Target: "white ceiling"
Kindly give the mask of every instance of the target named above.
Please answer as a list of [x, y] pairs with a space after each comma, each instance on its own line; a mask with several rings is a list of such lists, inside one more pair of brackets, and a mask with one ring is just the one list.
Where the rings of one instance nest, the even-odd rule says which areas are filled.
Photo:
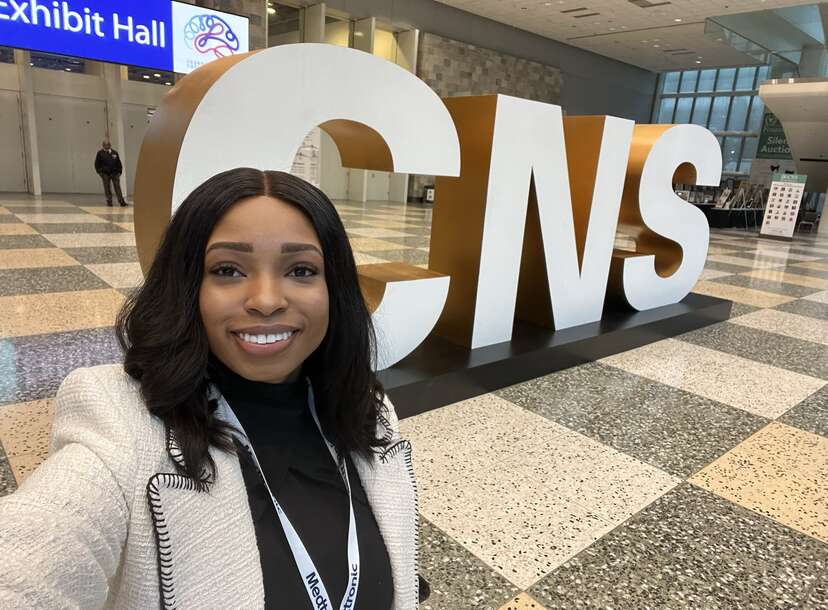
[[[704, 20], [709, 17], [806, 4], [814, 4], [816, 0], [637, 0], [625, 0], [437, 0], [445, 4], [540, 35], [654, 71], [677, 69], [743, 65], [753, 63], [750, 58], [726, 45], [704, 37]], [[649, 8], [641, 8], [642, 4], [656, 4]]]

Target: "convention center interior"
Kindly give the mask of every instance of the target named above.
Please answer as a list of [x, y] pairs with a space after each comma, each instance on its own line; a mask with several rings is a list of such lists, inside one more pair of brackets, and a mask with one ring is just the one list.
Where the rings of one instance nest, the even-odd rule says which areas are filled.
[[[193, 199], [215, 175], [246, 166], [286, 186], [248, 195], [280, 200], [306, 225], [312, 218], [328, 266], [332, 244], [290, 189], [327, 195], [348, 237], [377, 352], [364, 369], [381, 384], [396, 414], [369, 420], [389, 436], [373, 470], [329, 440], [310, 398], [313, 442], [333, 455], [341, 533], [341, 584], [330, 607], [354, 608], [446, 610], [828, 610], [828, 131], [828, 2], [783, 0], [347, 0], [278, 2], [265, 0], [0, 0], [0, 608], [298, 608], [328, 608], [328, 596], [298, 578], [315, 541], [301, 520], [293, 530], [288, 491], [284, 513], [269, 485], [265, 502], [290, 570], [273, 579], [254, 498], [222, 488], [240, 469], [217, 456], [215, 482], [186, 474], [193, 445], [176, 445], [177, 427], [160, 433], [131, 475], [116, 461], [134, 450], [116, 431], [130, 427], [82, 409], [80, 378], [113, 365], [132, 386], [120, 328], [142, 328], [123, 312], [151, 302], [143, 290], [165, 263], [201, 276], [206, 263], [178, 264], [172, 227], [183, 215], [204, 231]], [[345, 287], [343, 278], [327, 277], [331, 316], [324, 345], [343, 335], [333, 286]], [[283, 342], [296, 352], [311, 335], [239, 335], [238, 344]], [[120, 507], [122, 530], [104, 528], [103, 506], [83, 506], [83, 497]], [[288, 576], [301, 594], [295, 604], [274, 593]], [[174, 528], [187, 513], [207, 516], [203, 529]], [[25, 508], [55, 486], [54, 510]], [[184, 280], [163, 298], [197, 299]], [[78, 461], [58, 480], [58, 459], [74, 451]], [[372, 558], [379, 547], [391, 563], [381, 579]], [[14, 549], [39, 557], [27, 567], [7, 554]], [[211, 288], [230, 295], [230, 275]], [[220, 218], [238, 218], [244, 202]], [[265, 485], [269, 477], [248, 449]]]

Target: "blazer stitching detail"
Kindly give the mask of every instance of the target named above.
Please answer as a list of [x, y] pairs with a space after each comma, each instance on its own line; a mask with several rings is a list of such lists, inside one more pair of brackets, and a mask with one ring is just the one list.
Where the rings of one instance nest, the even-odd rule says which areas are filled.
[[388, 447], [381, 452], [379, 456], [380, 461], [384, 464], [388, 462], [392, 458], [405, 449], [406, 445], [410, 446], [410, 442], [404, 439], [398, 441], [389, 447]]
[[196, 484], [200, 486], [196, 491], [206, 491], [207, 487], [214, 482], [209, 471], [206, 467], [202, 469], [200, 480], [196, 481], [186, 473], [186, 463], [174, 432], [169, 426], [167, 426], [166, 445], [167, 450], [175, 464], [182, 472], [187, 479], [193, 480]]
[[420, 585], [419, 568], [419, 548], [420, 528], [418, 498], [418, 491], [414, 469], [412, 455], [412, 449], [410, 441], [404, 441], [406, 445], [404, 448], [405, 461], [410, 480], [414, 491], [415, 526], [414, 533], [414, 597], [415, 607], [418, 607], [420, 602], [425, 600], [419, 600]]
[[378, 413], [377, 416], [378, 421], [384, 426], [385, 432], [382, 440], [387, 444], [391, 442], [393, 438], [393, 431], [390, 422], [382, 413]]

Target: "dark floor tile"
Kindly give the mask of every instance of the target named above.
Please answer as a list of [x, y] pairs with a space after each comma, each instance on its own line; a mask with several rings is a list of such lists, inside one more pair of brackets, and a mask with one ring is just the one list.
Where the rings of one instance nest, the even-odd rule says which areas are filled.
[[108, 288], [108, 284], [83, 266], [33, 268], [21, 269], [0, 269], [0, 296], [15, 296], [19, 295], [99, 289]]
[[46, 234], [79, 233], [123, 233], [129, 231], [111, 223], [85, 223], [81, 224], [71, 223], [29, 223], [29, 225], [41, 233]]
[[430, 237], [431, 233], [431, 226], [425, 226], [419, 227], [411, 226], [406, 228], [393, 229], [413, 236]]
[[817, 434], [828, 437], [828, 384], [801, 402], [779, 418], [779, 421], [804, 430]]
[[0, 340], [0, 404], [35, 400], [53, 396], [62, 381], [68, 373], [77, 368], [122, 361], [123, 357], [112, 328], [95, 329], [15, 338]]
[[[820, 291], [821, 289], [805, 287], [787, 283], [756, 278], [744, 275], [732, 275], [713, 279], [709, 281], [720, 283], [763, 291], [800, 298]], [[750, 271], [742, 268], [742, 272]]]
[[0, 249], [19, 249], [42, 248], [55, 248], [54, 244], [40, 235], [14, 235], [10, 236], [0, 236]]
[[0, 214], [0, 224], [18, 224], [22, 222], [19, 218], [11, 214]]
[[16, 480], [6, 457], [0, 457], [0, 497], [13, 493], [17, 488]]
[[[678, 339], [698, 345], [822, 379], [828, 379], [828, 347], [821, 344], [793, 338], [733, 323], [725, 322], [708, 326], [676, 337]], [[757, 391], [761, 391], [762, 380], [756, 379]]]
[[828, 279], [828, 271], [825, 271], [798, 266], [791, 264], [786, 267], [784, 271], [795, 274], [824, 279]]
[[39, 206], [34, 205], [30, 206], [19, 206], [11, 208], [7, 208], [12, 214], [86, 214], [88, 213], [78, 207], [72, 206]]
[[530, 588], [528, 592], [549, 610], [584, 608], [624, 610], [660, 609], [683, 610], [779, 610], [803, 608], [815, 581], [828, 567], [828, 545], [689, 484], [683, 484], [662, 497]]
[[743, 266], [735, 265], [728, 263], [707, 260], [705, 264], [705, 268], [720, 271], [732, 273], [743, 273], [749, 269]]
[[78, 248], [65, 248], [64, 251], [76, 260], [83, 264], [117, 263], [132, 262], [138, 262], [137, 249], [132, 246], [127, 246], [123, 247], [100, 247]]
[[737, 316], [745, 315], [757, 311], [762, 308], [740, 303], [733, 302], [731, 311], [730, 318], [739, 317]]
[[403, 262], [411, 265], [428, 264], [429, 253], [418, 249], [410, 249], [371, 251], [369, 254], [388, 261]]
[[812, 585], [808, 596], [804, 603], [799, 606], [800, 610], [828, 610], [828, 570], [820, 575]]
[[96, 216], [103, 219], [105, 219], [111, 223], [122, 222], [134, 222], [134, 214], [125, 212], [118, 214], [101, 214]]
[[767, 423], [765, 419], [715, 401], [598, 363], [588, 363], [494, 392], [499, 396], [547, 418], [671, 473], [685, 477], [701, 469]]
[[486, 608], [497, 609], [520, 591], [514, 586], [442, 531], [424, 518], [420, 516], [419, 559], [420, 575], [430, 583], [431, 596], [419, 606], [423, 610], [455, 610], [471, 608]]
[[784, 264], [788, 259], [784, 252], [773, 252], [764, 250], [760, 252], [752, 248], [751, 249], [735, 251], [727, 255], [730, 256], [746, 259], [748, 261], [776, 261], [779, 265]]
[[828, 320], [828, 304], [805, 299], [799, 299], [775, 307], [775, 309], [787, 312], [824, 320]]

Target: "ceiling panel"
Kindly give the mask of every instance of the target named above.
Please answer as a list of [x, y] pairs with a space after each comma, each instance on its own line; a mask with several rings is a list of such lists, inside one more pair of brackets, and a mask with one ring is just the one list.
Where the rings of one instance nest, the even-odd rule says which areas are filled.
[[724, 1], [702, 0], [588, 0], [438, 0], [445, 4], [552, 39], [556, 40], [654, 71], [750, 64], [753, 60], [728, 46], [704, 37], [704, 20], [708, 17], [814, 3], [814, 0], [728, 0]]

